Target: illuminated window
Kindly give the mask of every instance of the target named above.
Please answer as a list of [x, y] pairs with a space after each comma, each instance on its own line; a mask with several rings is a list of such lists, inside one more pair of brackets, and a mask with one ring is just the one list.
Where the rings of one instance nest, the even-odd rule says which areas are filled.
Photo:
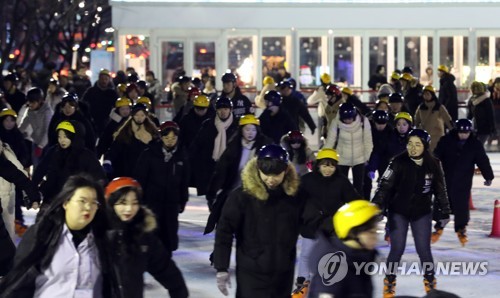
[[321, 62], [322, 52], [321, 37], [303, 37], [299, 39], [300, 59], [300, 65], [299, 82], [301, 87], [307, 87], [314, 86], [318, 85], [322, 67]]
[[263, 77], [267, 75], [274, 77], [276, 81], [280, 80], [284, 77], [283, 70], [283, 66], [287, 72], [288, 71], [288, 67], [286, 59], [286, 37], [262, 37], [262, 65], [263, 69], [262, 74]]
[[173, 75], [178, 71], [184, 69], [184, 43], [176, 41], [169, 41], [165, 42], [162, 42], [162, 50], [163, 82], [165, 84], [170, 84], [174, 81]]
[[255, 76], [256, 71], [254, 63], [253, 48], [253, 37], [229, 37], [228, 40], [228, 67], [232, 72], [237, 74], [239, 80], [244, 87], [253, 87], [256, 85]]
[[333, 78], [335, 82], [343, 82], [347, 81], [349, 85], [354, 84], [354, 44], [354, 37], [335, 37], [334, 40], [334, 78]]
[[192, 73], [193, 77], [197, 77], [201, 78], [202, 74], [207, 74], [210, 76], [215, 76], [215, 42], [194, 42], [194, 68]]

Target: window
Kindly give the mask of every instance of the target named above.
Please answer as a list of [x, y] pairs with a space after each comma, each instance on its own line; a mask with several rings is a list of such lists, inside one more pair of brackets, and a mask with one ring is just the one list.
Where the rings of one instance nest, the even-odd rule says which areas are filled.
[[354, 54], [353, 56], [354, 48], [354, 37], [335, 37], [334, 40], [334, 78], [333, 78], [335, 82], [346, 82], [350, 85], [354, 84]]
[[178, 71], [183, 70], [184, 66], [184, 43], [176, 41], [169, 41], [165, 42], [162, 42], [162, 57], [163, 75], [162, 79], [164, 84], [171, 84], [174, 80], [174, 74]]
[[215, 42], [194, 42], [194, 53], [193, 51], [194, 59], [194, 68], [192, 73], [193, 77], [201, 78], [202, 74], [208, 74], [209, 76], [216, 77], [215, 70]]
[[299, 39], [300, 59], [300, 74], [299, 81], [301, 87], [309, 87], [318, 85], [319, 80], [322, 70], [322, 66], [321, 59], [322, 55], [321, 38], [319, 37], [302, 37]]
[[262, 68], [263, 66], [262, 76], [270, 75], [277, 81], [281, 81], [285, 75], [284, 71], [288, 71], [287, 67], [286, 54], [286, 37], [262, 37]]
[[253, 48], [253, 37], [230, 37], [228, 40], [228, 67], [232, 72], [237, 74], [240, 81], [243, 86], [248, 87], [252, 87], [256, 85], [255, 75], [256, 71], [254, 63]]

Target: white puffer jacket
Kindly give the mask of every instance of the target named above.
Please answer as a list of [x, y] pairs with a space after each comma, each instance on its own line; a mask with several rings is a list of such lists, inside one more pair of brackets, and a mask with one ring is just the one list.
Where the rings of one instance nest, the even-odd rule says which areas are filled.
[[336, 149], [339, 155], [339, 165], [348, 166], [353, 166], [363, 164], [368, 161], [373, 148], [371, 129], [370, 123], [368, 119], [359, 115], [359, 112], [354, 122], [350, 124], [346, 124], [340, 121], [338, 115], [331, 124], [328, 133], [328, 137], [324, 147], [328, 148], [332, 148]]

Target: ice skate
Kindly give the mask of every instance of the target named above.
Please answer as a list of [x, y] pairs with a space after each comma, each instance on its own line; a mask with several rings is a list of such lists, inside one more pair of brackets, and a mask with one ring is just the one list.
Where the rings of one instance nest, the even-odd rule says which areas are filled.
[[440, 238], [443, 233], [443, 229], [441, 228], [442, 229], [437, 229], [432, 233], [431, 238], [431, 243], [433, 244], [437, 242]]
[[28, 227], [25, 224], [18, 220], [16, 220], [15, 223], [15, 233], [20, 237], [22, 237], [26, 231]]
[[395, 297], [396, 281], [395, 277], [393, 278], [387, 277], [383, 279], [385, 280], [384, 281], [383, 298], [391, 298]]
[[423, 282], [424, 280], [424, 288], [426, 292], [427, 293], [428, 293], [432, 290], [436, 288], [436, 283], [437, 285], [436, 278], [434, 277], [432, 277], [432, 281], [429, 281], [429, 279], [424, 277]]
[[297, 289], [293, 290], [291, 297], [294, 298], [303, 298], [307, 297], [308, 290], [309, 284], [310, 286], [310, 281], [304, 279], [306, 278], [302, 277], [298, 277], [296, 281], [296, 288]]
[[462, 246], [466, 246], [464, 245], [468, 242], [468, 238], [466, 234], [466, 231], [467, 230], [463, 229], [457, 232], [457, 236]]

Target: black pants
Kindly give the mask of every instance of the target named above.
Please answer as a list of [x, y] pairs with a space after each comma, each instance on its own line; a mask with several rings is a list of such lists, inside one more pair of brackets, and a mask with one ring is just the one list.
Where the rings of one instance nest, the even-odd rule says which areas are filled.
[[256, 297], [263, 298], [290, 298], [293, 285], [294, 272], [293, 268], [289, 271], [280, 273], [268, 274], [255, 273], [245, 269], [237, 268], [236, 273], [236, 279], [237, 283], [236, 296], [238, 298], [252, 298]]
[[158, 225], [157, 234], [159, 238], [162, 242], [166, 249], [170, 251], [174, 251], [178, 249], [178, 236], [179, 222], [178, 224], [179, 206], [176, 204], [168, 204], [160, 213], [155, 213], [157, 217]]
[[[360, 195], [360, 196], [364, 195], [364, 189], [365, 169], [365, 165], [363, 164], [359, 164], [352, 167], [353, 179], [353, 185]], [[347, 177], [348, 177], [349, 170], [352, 166], [345, 166], [339, 165], [338, 167], [341, 173]], [[366, 198], [364, 199], [368, 199], [370, 198]]]
[[5, 227], [5, 225], [2, 217], [0, 214], [0, 246], [1, 250], [0, 255], [0, 276], [6, 275], [12, 267], [15, 254], [16, 250], [14, 243], [13, 243], [9, 234]]
[[465, 229], [468, 224], [470, 218], [469, 201], [470, 196], [470, 192], [463, 192], [453, 191], [453, 189], [449, 189], [449, 196], [450, 206], [454, 215], [454, 224], [455, 232]]

